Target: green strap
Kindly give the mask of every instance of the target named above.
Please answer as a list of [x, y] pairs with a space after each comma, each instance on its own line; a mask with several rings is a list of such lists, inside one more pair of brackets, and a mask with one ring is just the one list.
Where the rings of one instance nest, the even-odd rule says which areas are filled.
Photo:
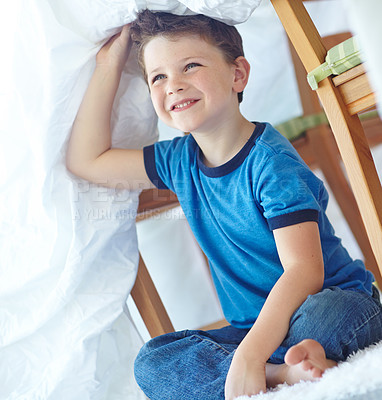
[[318, 83], [322, 81], [324, 79], [333, 74], [332, 70], [328, 62], [325, 62], [316, 68], [312, 71], [308, 73], [307, 77], [309, 85], [310, 85], [313, 90], [317, 90], [318, 88]]
[[296, 140], [297, 138], [301, 137], [306, 130], [311, 129], [322, 124], [329, 124], [325, 113], [322, 110], [322, 112], [305, 116], [297, 117], [275, 126], [276, 130], [277, 130], [285, 137], [290, 141]]
[[[328, 120], [324, 111], [318, 113], [304, 116], [297, 117], [280, 124], [276, 125], [275, 128], [277, 130], [285, 137], [290, 141], [295, 140], [302, 136], [308, 130], [323, 124], [328, 126]], [[359, 115], [360, 120], [365, 120], [375, 118], [379, 115], [377, 111], [373, 110]]]
[[331, 75], [338, 75], [362, 63], [363, 61], [360, 47], [356, 37], [353, 37], [335, 46], [328, 51], [324, 63], [319, 66], [312, 71], [308, 73], [307, 78], [309, 84], [313, 90], [317, 90], [319, 82]]

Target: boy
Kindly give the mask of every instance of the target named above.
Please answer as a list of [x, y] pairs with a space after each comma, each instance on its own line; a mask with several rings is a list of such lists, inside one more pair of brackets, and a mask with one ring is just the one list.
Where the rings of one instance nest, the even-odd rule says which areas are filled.
[[220, 330], [176, 332], [150, 340], [139, 353], [135, 364], [135, 375], [140, 386], [150, 399], [233, 400], [236, 396], [256, 394], [282, 382], [293, 383], [301, 379], [312, 380], [353, 352], [382, 338], [382, 308], [377, 290], [372, 286], [373, 278], [361, 262], [352, 260], [336, 236], [325, 214], [327, 193], [322, 184], [307, 167], [289, 143], [268, 124], [250, 122], [241, 115], [239, 106], [248, 78], [250, 66], [244, 57], [240, 35], [235, 28], [204, 16], [181, 16], [143, 11], [130, 29], [139, 52], [139, 57], [157, 114], [166, 124], [191, 134], [139, 150], [111, 149], [110, 114], [121, 73], [131, 45], [129, 26], [107, 43], [97, 55], [97, 66], [75, 121], [67, 155], [67, 167], [74, 173], [93, 182], [106, 182], [112, 187], [118, 184], [131, 189], [156, 187], [172, 189], [177, 195], [196, 237], [209, 260], [214, 282], [229, 326]]

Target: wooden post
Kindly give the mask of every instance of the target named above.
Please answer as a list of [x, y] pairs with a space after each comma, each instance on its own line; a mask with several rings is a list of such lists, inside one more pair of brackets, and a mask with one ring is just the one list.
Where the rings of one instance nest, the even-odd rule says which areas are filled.
[[[382, 271], [382, 189], [364, 132], [358, 117], [350, 115], [344, 102], [339, 92], [330, 79], [326, 78], [320, 83], [317, 92], [326, 113], [334, 135], [352, 187], [376, 259], [380, 270]], [[319, 34], [301, 0], [271, 0], [274, 7], [291, 41], [307, 71], [312, 70], [324, 62], [326, 51]]]
[[137, 276], [135, 284], [131, 292], [131, 294], [141, 316], [148, 330], [151, 337], [155, 337], [166, 333], [173, 332], [174, 328], [156, 289], [143, 260], [141, 256], [140, 256]]

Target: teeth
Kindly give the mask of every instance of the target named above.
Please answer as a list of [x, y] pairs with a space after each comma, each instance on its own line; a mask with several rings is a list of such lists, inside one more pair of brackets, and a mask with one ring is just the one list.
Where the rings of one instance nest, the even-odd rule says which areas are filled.
[[188, 105], [194, 101], [188, 101], [182, 104], [179, 104], [174, 107], [175, 108], [177, 109], [182, 108]]

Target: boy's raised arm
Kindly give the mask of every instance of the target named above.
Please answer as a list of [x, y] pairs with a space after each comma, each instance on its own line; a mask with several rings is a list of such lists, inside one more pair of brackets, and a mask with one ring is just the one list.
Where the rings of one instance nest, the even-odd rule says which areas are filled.
[[69, 142], [66, 161], [67, 167], [72, 173], [95, 183], [110, 187], [126, 188], [132, 190], [153, 187], [145, 171], [142, 150], [116, 149], [111, 149], [111, 132], [110, 123], [112, 108], [123, 68], [127, 60], [131, 46], [129, 27], [125, 26], [121, 32], [104, 45], [97, 55], [97, 64], [75, 120]]

